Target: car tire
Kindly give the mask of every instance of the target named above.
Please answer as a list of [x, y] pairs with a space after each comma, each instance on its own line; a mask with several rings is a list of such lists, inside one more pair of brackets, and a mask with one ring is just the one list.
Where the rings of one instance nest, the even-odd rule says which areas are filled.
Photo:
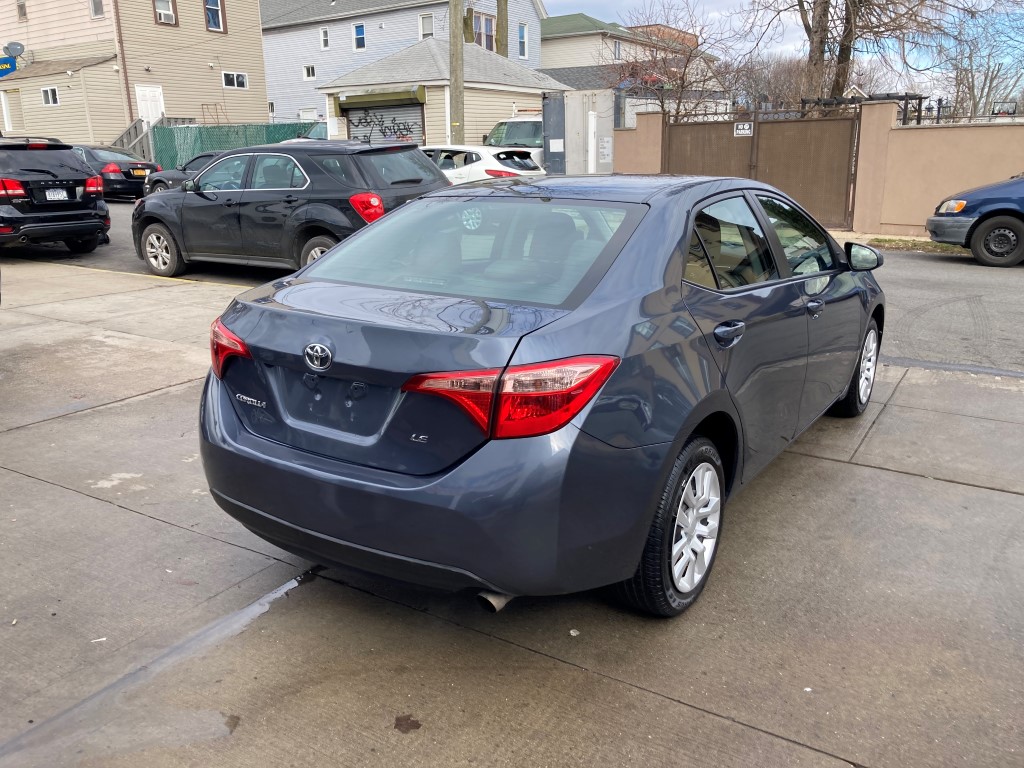
[[629, 606], [639, 611], [661, 617], [674, 617], [693, 605], [707, 582], [717, 553], [724, 505], [725, 476], [721, 459], [713, 442], [698, 435], [687, 442], [674, 463], [660, 498], [637, 571], [632, 578], [617, 585], [620, 598]]
[[173, 277], [182, 273], [186, 266], [174, 239], [168, 229], [163, 224], [150, 224], [143, 232], [140, 241], [143, 257], [148, 267], [153, 274], [164, 277]]
[[149, 194], [152, 194], [165, 191], [168, 189], [168, 185], [161, 182], [157, 182], [152, 185]]
[[831, 407], [827, 414], [833, 416], [851, 418], [862, 414], [870, 401], [877, 369], [881, 337], [875, 319], [870, 319], [860, 350], [858, 361], [848, 386], [846, 394]]
[[997, 216], [982, 222], [971, 236], [970, 246], [973, 257], [982, 265], [993, 267], [1012, 267], [1024, 261], [1024, 221], [1011, 216]]
[[306, 242], [302, 249], [300, 257], [300, 266], [304, 267], [321, 256], [327, 251], [338, 243], [337, 239], [324, 235], [320, 235], [312, 238]]
[[64, 240], [64, 244], [72, 254], [81, 255], [91, 253], [97, 249], [100, 240], [99, 236], [90, 237], [74, 240]]

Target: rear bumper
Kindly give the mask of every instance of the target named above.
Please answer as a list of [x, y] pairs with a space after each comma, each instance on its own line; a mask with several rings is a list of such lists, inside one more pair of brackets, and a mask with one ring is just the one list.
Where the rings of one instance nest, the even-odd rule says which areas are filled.
[[491, 442], [440, 476], [415, 477], [349, 464], [303, 452], [251, 435], [241, 424], [219, 380], [209, 376], [201, 405], [201, 450], [207, 479], [216, 503], [257, 535], [287, 550], [320, 563], [352, 567], [393, 578], [448, 589], [483, 588], [515, 595], [562, 594], [601, 586], [632, 577], [645, 542], [669, 446], [665, 444], [626, 450], [613, 448], [569, 426], [549, 436]]
[[927, 219], [926, 228], [931, 239], [936, 242], [952, 244], [967, 247], [967, 239], [969, 231], [978, 218], [973, 218], [949, 216], [934, 216]]
[[142, 196], [144, 191], [145, 178], [133, 179], [122, 178], [120, 179], [113, 179], [103, 176], [104, 190], [104, 194], [109, 195]]
[[96, 236], [109, 230], [110, 226], [101, 217], [89, 220], [69, 222], [39, 223], [31, 223], [19, 224], [15, 221], [0, 221], [4, 224], [15, 228], [15, 232], [7, 234], [0, 234], [0, 245], [4, 244], [57, 242], [67, 239], [78, 239]]

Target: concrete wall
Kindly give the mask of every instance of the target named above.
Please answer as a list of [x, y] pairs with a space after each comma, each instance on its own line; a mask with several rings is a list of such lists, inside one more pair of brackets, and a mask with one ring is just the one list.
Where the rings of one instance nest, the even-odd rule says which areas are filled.
[[942, 200], [960, 191], [1006, 179], [1024, 170], [1024, 123], [990, 123], [950, 125], [896, 126], [897, 106], [893, 103], [863, 105], [854, 212], [854, 229], [859, 232], [894, 235], [925, 235], [924, 222]]
[[662, 154], [662, 117], [660, 113], [636, 115], [637, 128], [625, 129], [615, 129], [614, 134], [614, 173], [633, 173], [656, 174], [661, 172]]

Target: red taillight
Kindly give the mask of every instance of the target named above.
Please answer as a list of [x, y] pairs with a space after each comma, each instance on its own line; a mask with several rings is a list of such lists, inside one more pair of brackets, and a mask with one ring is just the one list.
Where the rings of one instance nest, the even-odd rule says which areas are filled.
[[158, 172], [162, 172], [162, 166], [159, 164], [157, 164], [156, 167], [156, 171]]
[[13, 179], [2, 178], [0, 181], [0, 197], [17, 198], [27, 197], [27, 194], [21, 182]]
[[96, 176], [86, 179], [84, 190], [86, 194], [103, 195], [104, 189], [102, 176]]
[[120, 167], [115, 163], [109, 163], [101, 169], [101, 174], [122, 174]]
[[478, 371], [435, 373], [415, 376], [403, 386], [403, 390], [441, 396], [462, 406], [485, 433], [497, 439], [537, 436], [558, 430], [578, 415], [605, 383], [619, 362], [619, 358], [604, 356], [582, 356], [557, 361], [510, 367], [503, 372], [493, 369]]
[[218, 378], [222, 378], [226, 361], [230, 357], [235, 356], [252, 359], [252, 356], [245, 343], [236, 335], [226, 328], [219, 318], [211, 325], [210, 343], [213, 373]]
[[383, 216], [385, 212], [382, 198], [377, 193], [358, 193], [349, 197], [349, 202], [356, 211], [367, 223], [371, 223]]
[[14, 232], [14, 228], [10, 226], [0, 226], [0, 234], [10, 234]]
[[512, 177], [516, 177], [520, 175], [510, 171], [492, 169], [485, 169], [485, 173], [489, 176], [499, 178]]
[[45, 150], [50, 146], [46, 143], [34, 143], [30, 142], [26, 147], [30, 150]]

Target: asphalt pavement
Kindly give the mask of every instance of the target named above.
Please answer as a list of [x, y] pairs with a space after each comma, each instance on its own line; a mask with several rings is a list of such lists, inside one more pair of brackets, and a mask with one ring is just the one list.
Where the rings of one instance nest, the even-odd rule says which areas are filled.
[[1024, 344], [1019, 337], [1024, 269], [988, 270], [965, 258], [892, 253], [878, 275], [890, 300], [874, 402], [860, 420], [823, 419], [729, 504], [715, 575], [696, 606], [675, 621], [652, 620], [623, 610], [600, 591], [557, 598], [519, 598], [497, 615], [484, 614], [471, 596], [443, 594], [341, 571], [320, 571], [251, 535], [213, 505], [205, 487], [197, 448], [197, 401], [208, 364], [207, 328], [235, 292], [281, 274], [244, 268], [198, 269], [177, 280], [146, 276], [127, 236], [128, 205], [114, 205], [113, 243], [86, 257], [70, 257], [53, 248], [0, 254], [0, 766], [564, 766], [569, 765], [953, 767], [1024, 766]]

